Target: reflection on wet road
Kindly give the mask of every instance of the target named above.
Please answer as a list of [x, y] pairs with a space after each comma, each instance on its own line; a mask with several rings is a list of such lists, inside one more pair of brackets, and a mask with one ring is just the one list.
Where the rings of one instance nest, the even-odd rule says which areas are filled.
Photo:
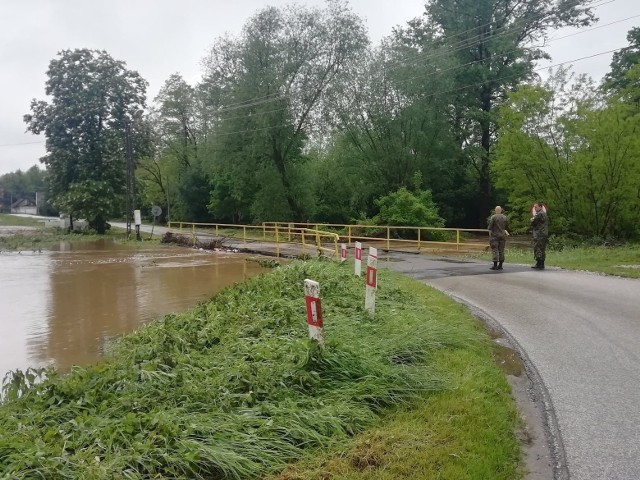
[[205, 252], [182, 248], [132, 247], [105, 240], [61, 245], [58, 250], [44, 252], [0, 253], [0, 379], [8, 370], [53, 364], [62, 369], [94, 362], [100, 358], [105, 342], [167, 313], [184, 311], [223, 288], [265, 271], [256, 262], [246, 262], [246, 256], [221, 252]]

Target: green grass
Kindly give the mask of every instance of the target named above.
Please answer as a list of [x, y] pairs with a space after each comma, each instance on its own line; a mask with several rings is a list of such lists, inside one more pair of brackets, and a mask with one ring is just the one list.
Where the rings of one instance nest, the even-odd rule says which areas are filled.
[[17, 217], [13, 215], [0, 214], [0, 226], [24, 226], [35, 227], [35, 229], [24, 231], [15, 231], [8, 235], [0, 235], [0, 251], [35, 251], [42, 250], [62, 242], [92, 241], [106, 238], [113, 239], [120, 243], [127, 243], [138, 245], [151, 243], [160, 244], [161, 235], [155, 234], [150, 241], [148, 233], [142, 233], [143, 242], [135, 241], [135, 235], [127, 238], [125, 229], [112, 228], [104, 235], [86, 232], [78, 232], [68, 233], [57, 227], [46, 226], [43, 222], [27, 217]]
[[0, 214], [0, 226], [25, 226], [42, 227], [43, 223], [32, 218], [26, 217], [21, 217], [13, 215], [5, 214]]
[[[111, 349], [109, 359], [95, 366], [77, 367], [64, 376], [49, 370], [47, 379], [28, 388], [33, 379], [18, 375], [9, 378], [0, 412], [0, 479], [49, 478], [107, 479], [116, 478], [255, 479], [277, 474], [284, 478], [390, 478], [519, 479], [519, 447], [515, 434], [518, 423], [507, 381], [493, 363], [491, 342], [467, 310], [427, 287], [388, 271], [381, 271], [375, 320], [363, 312], [364, 280], [353, 276], [348, 266], [325, 261], [297, 261], [226, 290], [186, 314], [168, 316], [120, 339]], [[321, 282], [326, 342], [324, 349], [308, 339], [302, 287], [305, 277]]]
[[[631, 278], [640, 278], [640, 245], [631, 244], [623, 246], [590, 246], [570, 247], [559, 250], [547, 249], [547, 256], [545, 264], [549, 266], [555, 266], [571, 270], [578, 270], [589, 271]], [[506, 249], [505, 258], [506, 263], [534, 263], [532, 250]], [[478, 257], [489, 261], [491, 256], [485, 253]]]
[[[491, 350], [483, 340], [474, 346], [470, 344], [465, 348], [441, 348], [430, 352], [428, 364], [449, 379], [449, 388], [429, 394], [407, 406], [396, 409], [383, 417], [377, 426], [356, 436], [347, 448], [321, 455], [312, 454], [269, 480], [316, 480], [333, 479], [352, 480], [441, 479], [445, 480], [484, 479], [517, 479], [524, 475], [518, 466], [519, 448], [512, 435], [518, 424], [517, 414], [503, 374], [494, 366]], [[443, 322], [472, 336], [479, 328], [464, 308], [437, 292], [409, 279], [396, 277], [391, 280]]]

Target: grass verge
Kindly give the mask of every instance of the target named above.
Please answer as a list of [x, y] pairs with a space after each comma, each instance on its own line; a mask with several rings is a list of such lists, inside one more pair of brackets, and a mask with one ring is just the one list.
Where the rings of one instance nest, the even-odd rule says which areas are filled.
[[[93, 241], [103, 239], [111, 239], [121, 243], [129, 243], [133, 245], [149, 244], [149, 242], [159, 245], [161, 236], [157, 234], [149, 241], [149, 234], [141, 234], [144, 242], [136, 241], [134, 236], [128, 238], [124, 229], [112, 228], [105, 235], [101, 235], [85, 232], [78, 232], [68, 233], [57, 227], [45, 227], [44, 222], [26, 217], [19, 217], [14, 215], [0, 214], [0, 227], [7, 227], [4, 231], [0, 228], [0, 251], [36, 251], [48, 248], [61, 242]], [[9, 227], [18, 227], [13, 230]], [[22, 227], [31, 227], [23, 230]]]
[[[627, 245], [625, 246], [586, 246], [565, 248], [561, 250], [547, 250], [546, 265], [559, 267], [571, 270], [578, 270], [589, 271], [631, 278], [640, 278], [640, 245]], [[532, 250], [508, 249], [505, 253], [505, 259], [507, 263], [534, 263]], [[491, 259], [491, 255], [485, 253], [478, 257], [488, 261]]]
[[[0, 405], [0, 470], [3, 478], [147, 479], [152, 478], [225, 479], [284, 478], [382, 478], [519, 479], [519, 447], [515, 434], [518, 420], [506, 380], [492, 362], [491, 341], [465, 309], [428, 287], [387, 271], [381, 271], [375, 320], [363, 311], [364, 279], [354, 277], [349, 269], [332, 262], [295, 262], [221, 292], [189, 313], [168, 316], [118, 340], [106, 361], [62, 375], [50, 370], [40, 384], [28, 375], [15, 374], [6, 380], [4, 404]], [[323, 349], [307, 339], [302, 283], [306, 277], [319, 281], [322, 289], [326, 345]]]

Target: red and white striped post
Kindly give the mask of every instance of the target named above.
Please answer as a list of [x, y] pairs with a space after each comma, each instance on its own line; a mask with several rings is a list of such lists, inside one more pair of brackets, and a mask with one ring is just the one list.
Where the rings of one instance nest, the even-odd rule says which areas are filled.
[[361, 276], [362, 253], [362, 246], [361, 242], [356, 241], [355, 244], [355, 275], [359, 277]]
[[341, 246], [341, 263], [347, 260], [347, 247], [345, 243], [342, 243]]
[[366, 283], [365, 310], [373, 317], [375, 313], [375, 301], [377, 285], [377, 248], [370, 247], [367, 262]]
[[309, 331], [309, 338], [317, 341], [322, 345], [324, 344], [323, 333], [323, 321], [320, 296], [320, 286], [318, 282], [309, 279], [305, 279], [304, 284], [305, 298], [306, 302], [307, 320]]

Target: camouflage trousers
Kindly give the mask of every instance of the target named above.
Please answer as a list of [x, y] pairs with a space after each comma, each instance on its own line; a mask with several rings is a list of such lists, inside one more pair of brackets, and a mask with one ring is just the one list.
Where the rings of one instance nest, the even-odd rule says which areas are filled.
[[497, 262], [504, 262], [504, 252], [506, 241], [505, 237], [492, 237], [489, 243], [491, 248], [492, 256], [492, 261]]
[[543, 236], [544, 237], [538, 237], [533, 239], [533, 248], [534, 258], [536, 261], [540, 261], [544, 262], [546, 257], [546, 249], [548, 238]]

